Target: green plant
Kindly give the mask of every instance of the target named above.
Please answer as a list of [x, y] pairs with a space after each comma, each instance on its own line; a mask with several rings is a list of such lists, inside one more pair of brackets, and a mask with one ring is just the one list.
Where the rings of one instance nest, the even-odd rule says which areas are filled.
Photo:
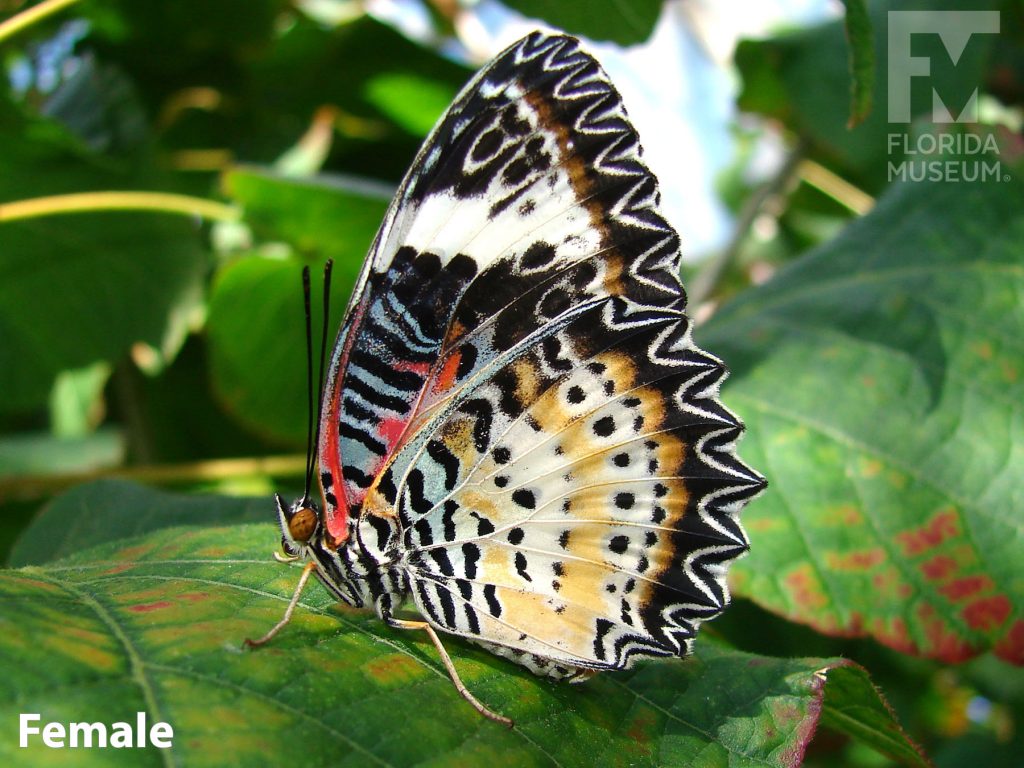
[[[1024, 219], [1018, 122], [1024, 78], [1019, 2], [999, 2], [1003, 33], [970, 42], [960, 64], [939, 75], [958, 89], [982, 88], [983, 120], [948, 135], [992, 137], [999, 155], [948, 157], [949, 162], [995, 162], [999, 177], [983, 181], [890, 183], [886, 115], [885, 7], [847, 1], [847, 46], [841, 22], [741, 44], [742, 109], [778, 122], [795, 146], [777, 178], [751, 190], [738, 174], [724, 181], [741, 223], [730, 248], [686, 277], [699, 297], [722, 304], [695, 333], [733, 372], [722, 397], [749, 425], [740, 453], [769, 477], [772, 489], [744, 512], [753, 550], [731, 573], [736, 606], [704, 630], [691, 661], [651, 664], [574, 687], [547, 682], [466, 643], [448, 643], [465, 681], [488, 705], [518, 721], [511, 733], [479, 717], [457, 697], [428, 642], [336, 605], [320, 588], [310, 589], [288, 631], [259, 653], [241, 652], [241, 642], [279, 619], [297, 575], [269, 558], [277, 539], [269, 490], [301, 483], [302, 457], [277, 453], [302, 446], [306, 417], [297, 282], [300, 265], [336, 259], [335, 307], [342, 307], [391, 194], [386, 182], [398, 180], [432, 122], [471, 73], [365, 15], [327, 24], [307, 4], [270, 0], [141, 4], [123, 0], [87, 0], [29, 26], [0, 26], [9, 85], [0, 95], [0, 532], [9, 567], [0, 572], [0, 658], [5, 663], [0, 754], [9, 765], [60, 758], [59, 752], [20, 750], [12, 724], [26, 710], [59, 722], [131, 720], [141, 710], [175, 725], [173, 751], [75, 751], [77, 764], [266, 764], [293, 759], [312, 764], [709, 765], [956, 764], [1013, 765], [1021, 746], [1024, 646], [1021, 499]], [[626, 45], [648, 37], [660, 3], [608, 4], [603, 15], [566, 2], [551, 21]], [[917, 92], [910, 137], [930, 134], [929, 101]], [[151, 490], [137, 480], [174, 486], [173, 492]], [[510, 3], [539, 14], [542, 3]], [[439, 29], [452, 21], [435, 9]]]

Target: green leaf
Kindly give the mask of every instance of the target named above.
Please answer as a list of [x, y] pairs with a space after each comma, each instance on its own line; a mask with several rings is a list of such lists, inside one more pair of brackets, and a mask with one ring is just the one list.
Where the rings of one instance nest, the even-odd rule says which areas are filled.
[[10, 553], [9, 564], [14, 567], [40, 564], [66, 557], [101, 544], [179, 525], [208, 526], [271, 520], [277, 517], [270, 497], [245, 498], [199, 494], [187, 495], [156, 490], [130, 481], [107, 479], [76, 486], [46, 505], [22, 533]]
[[918, 747], [909, 740], [896, 721], [894, 713], [879, 693], [862, 667], [853, 664], [838, 666], [828, 672], [828, 681], [820, 724], [845, 734], [906, 765], [927, 764], [926, 760]]
[[[514, 665], [454, 638], [446, 641], [465, 684], [489, 706], [517, 720], [512, 731], [484, 719], [458, 697], [426, 636], [387, 628], [370, 613], [338, 607], [320, 586], [309, 588], [289, 626], [266, 648], [242, 651], [241, 639], [262, 633], [279, 618], [297, 577], [297, 570], [270, 561], [264, 553], [278, 535], [272, 525], [198, 529], [174, 528], [103, 546], [46, 566], [0, 572], [0, 603], [6, 631], [0, 633], [0, 660], [6, 672], [0, 685], [0, 718], [13, 723], [28, 704], [46, 721], [134, 722], [137, 711], [174, 726], [174, 746], [162, 759], [191, 766], [288, 764], [300, 744], [303, 764], [374, 765], [468, 764], [593, 766], [597, 765], [798, 766], [824, 704], [854, 719], [864, 733], [897, 733], [886, 752], [912, 765], [924, 764], [891, 720], [879, 721], [884, 705], [870, 685], [849, 685], [850, 678], [867, 680], [862, 671], [846, 674], [847, 684], [833, 695], [830, 677], [850, 664], [840, 660], [768, 658], [737, 652], [703, 639], [694, 659], [647, 664], [627, 673], [601, 675], [577, 687], [539, 679]], [[36, 738], [27, 750], [19, 750], [14, 728], [0, 732], [0, 760], [32, 762], [52, 756]], [[124, 751], [117, 755], [127, 765], [149, 765], [161, 758], [155, 751]], [[110, 751], [78, 750], [78, 765], [106, 765]]]
[[[206, 259], [195, 223], [161, 214], [105, 212], [0, 222], [0, 393], [0, 412], [16, 412], [45, 406], [59, 372], [122, 358], [134, 342], [143, 342], [170, 357], [181, 343], [189, 317], [201, 297]], [[27, 116], [0, 94], [0, 203], [45, 195], [135, 186], [128, 175], [100, 166], [55, 122]]]
[[16, 478], [20, 475], [41, 475], [70, 472], [87, 472], [120, 464], [124, 458], [124, 446], [122, 436], [116, 428], [104, 427], [90, 434], [68, 437], [59, 437], [47, 432], [28, 432], [0, 436], [0, 479]]
[[56, 216], [20, 222], [0, 223], [4, 255], [0, 262], [0, 391], [4, 391], [0, 409], [17, 410], [46, 405], [54, 378], [63, 370], [83, 367], [99, 360], [115, 361], [127, 353], [133, 342], [144, 342], [169, 357], [183, 340], [186, 319], [200, 300], [206, 259], [190, 222], [159, 215], [127, 213], [95, 213], [88, 216]]
[[553, 3], [542, 0], [507, 0], [504, 4], [527, 16], [543, 20], [554, 27], [595, 40], [606, 40], [625, 46], [643, 42], [650, 37], [662, 9], [662, 0], [602, 0], [585, 3]]
[[435, 80], [413, 73], [386, 73], [369, 80], [366, 87], [366, 99], [412, 135], [425, 137], [454, 99], [458, 91], [448, 82]]
[[[422, 124], [435, 118], [440, 92], [456, 93], [473, 71], [444, 57], [436, 51], [413, 42], [393, 28], [367, 15], [329, 29], [300, 15], [289, 20], [268, 55], [252, 63], [253, 88], [240, 94], [250, 109], [237, 117], [233, 128], [244, 138], [246, 146], [257, 143], [262, 153], [248, 152], [243, 156], [267, 161], [279, 154], [281, 147], [293, 144], [316, 111], [326, 104], [340, 109], [328, 167], [397, 182], [403, 176], [422, 139]], [[394, 101], [407, 95], [402, 90], [380, 90], [380, 82], [413, 76], [429, 84], [430, 94], [417, 94], [416, 103], [431, 113], [413, 117], [409, 105]]]
[[224, 176], [224, 191], [235, 201], [244, 207], [245, 219], [263, 239], [283, 240], [310, 259], [334, 258], [340, 274], [354, 282], [369, 246], [379, 226], [393, 191], [389, 186], [373, 181], [354, 177], [327, 176], [302, 179], [283, 176], [262, 168], [241, 166], [230, 169]]
[[[888, 183], [888, 162], [898, 163], [904, 155], [900, 144], [891, 149], [889, 136], [902, 137], [910, 124], [888, 122], [888, 14], [889, 10], [912, 11], [964, 10], [959, 0], [890, 0], [872, 4], [869, 18], [849, 14], [846, 27], [841, 21], [784, 33], [770, 39], [741, 41], [734, 56], [743, 81], [738, 103], [742, 110], [776, 118], [806, 141], [817, 155], [856, 175], [859, 183], [875, 191]], [[961, 106], [975, 89], [984, 85], [986, 63], [996, 35], [974, 34], [954, 67], [937, 34], [912, 35], [915, 55], [929, 60], [933, 78], [922, 78], [911, 90], [910, 112], [914, 117], [932, 114], [934, 88], [953, 109]], [[850, 127], [851, 62], [856, 74], [868, 68], [867, 50], [877, 51], [876, 71], [886, 74], [871, 80], [854, 76], [854, 102], [879, 105], [859, 123]], [[998, 0], [983, 0], [975, 5], [978, 9], [994, 7]]]
[[871, 111], [874, 76], [874, 41], [867, 6], [864, 0], [842, 0], [846, 10], [845, 25], [848, 47], [849, 68], [851, 81], [850, 90], [850, 115], [847, 125], [852, 128], [864, 120]]
[[[233, 261], [218, 271], [211, 296], [207, 328], [213, 386], [221, 404], [242, 423], [259, 434], [300, 445], [304, 441], [307, 409], [305, 376], [304, 317], [302, 310], [301, 264], [298, 260], [249, 257]], [[330, 332], [339, 327], [343, 308], [386, 209], [388, 196], [381, 185], [354, 179], [290, 179], [255, 169], [235, 169], [224, 178], [228, 194], [245, 206], [246, 219], [264, 239], [284, 241], [310, 261], [321, 263], [328, 258], [335, 258]]]
[[698, 335], [701, 343], [725, 358], [735, 374], [724, 396], [750, 426], [742, 454], [769, 477], [770, 490], [744, 513], [751, 539], [751, 555], [733, 567], [736, 591], [765, 607], [830, 634], [870, 636], [898, 650], [956, 662], [990, 648], [1007, 660], [1024, 663], [1024, 522], [1020, 468], [1024, 459], [1024, 300], [1024, 191], [1018, 181], [992, 180], [986, 183], [912, 184], [897, 187], [880, 200], [874, 210], [835, 239], [721, 310]]
[[54, 434], [61, 437], [79, 437], [89, 434], [102, 420], [104, 412], [103, 392], [112, 372], [111, 366], [104, 362], [98, 362], [81, 369], [64, 371], [56, 379], [50, 398], [50, 414], [51, 428]]

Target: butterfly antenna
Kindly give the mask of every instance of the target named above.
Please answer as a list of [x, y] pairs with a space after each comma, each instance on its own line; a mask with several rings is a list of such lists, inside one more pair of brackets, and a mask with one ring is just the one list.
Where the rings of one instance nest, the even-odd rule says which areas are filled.
[[312, 484], [312, 477], [315, 464], [315, 455], [312, 451], [316, 450], [319, 443], [321, 419], [325, 386], [324, 372], [330, 317], [330, 288], [333, 260], [329, 258], [324, 265], [323, 286], [323, 319], [321, 333], [321, 342], [318, 378], [318, 389], [316, 423], [306, 481], [307, 493]]
[[306, 473], [304, 493], [302, 501], [304, 505], [309, 503], [309, 495], [313, 461], [314, 431], [314, 398], [311, 302], [310, 273], [309, 267], [305, 266], [302, 273], [305, 317], [307, 370], [307, 391], [308, 397]]

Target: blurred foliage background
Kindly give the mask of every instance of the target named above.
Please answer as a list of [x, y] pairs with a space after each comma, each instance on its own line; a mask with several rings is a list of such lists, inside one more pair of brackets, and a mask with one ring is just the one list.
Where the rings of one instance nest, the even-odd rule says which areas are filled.
[[[736, 339], [746, 309], [794, 282], [807, 286], [907, 225], [907, 240], [890, 239], [887, 253], [922, 259], [929, 232], [947, 244], [976, 224], [964, 248], [997, 249], [1008, 287], [1021, 285], [1020, 173], [1024, 141], [1024, 5], [1013, 0], [969, 5], [1000, 11], [1001, 32], [975, 38], [955, 66], [933, 38], [914, 51], [933, 57], [933, 76], [955, 104], [979, 87], [979, 120], [969, 125], [936, 126], [930, 119], [930, 91], [914, 90], [914, 119], [894, 150], [886, 114], [886, 11], [897, 9], [963, 10], [954, 2], [833, 3], [811, 18], [780, 9], [753, 40], [725, 17], [739, 14], [702, 2], [557, 3], [358, 2], [354, 0], [82, 0], [0, 39], [0, 139], [0, 553], [17, 565], [40, 561], [39, 550], [74, 551], [35, 525], [60, 493], [81, 483], [116, 475], [182, 492], [264, 495], [301, 484], [306, 416], [299, 266], [335, 258], [334, 328], [390, 196], [431, 126], [476, 67], [532, 24], [517, 12], [596, 40], [612, 62], [622, 46], [642, 51], [648, 38], [694, 40], [708, 73], [696, 86], [727, 86], [726, 131], [706, 139], [723, 147], [708, 193], [729, 222], [724, 236], [682, 230], [683, 240], [713, 243], [689, 258], [684, 278], [711, 349], [735, 368], [736, 400], [725, 400], [751, 423], [751, 436], [741, 450], [783, 497], [830, 459], [810, 454], [772, 475], [770, 422], [744, 409], [745, 389], [770, 375]], [[737, 604], [708, 630], [743, 650], [774, 656], [846, 656], [866, 666], [908, 731], [937, 765], [1016, 766], [1024, 749], [1024, 673], [1007, 663], [1024, 646], [1020, 576], [1022, 561], [1003, 551], [996, 580], [1014, 606], [1006, 621], [960, 637], [971, 649], [956, 653], [859, 624], [840, 606], [835, 623], [769, 596], [787, 565], [766, 531], [772, 500], [763, 516], [750, 518], [754, 553], [739, 576]], [[878, 199], [893, 193], [890, 169], [923, 134], [991, 138], [1010, 182], [958, 195], [907, 192], [871, 214]], [[958, 261], [942, 278], [943, 294], [964, 320], [964, 349], [994, 333], [995, 364], [1020, 368], [1020, 292], [996, 298], [957, 277]], [[1007, 457], [998, 472], [960, 459], [974, 479], [956, 487], [961, 496], [1002, 511], [1020, 555], [1021, 492], [987, 480], [1021, 476], [1021, 432], [1007, 436]], [[870, 328], [877, 296], [849, 291], [794, 310], [791, 319], [826, 325], [834, 314]], [[834, 732], [822, 731], [808, 752], [808, 765], [882, 765], [888, 760]], [[890, 395], [893, 410], [942, 386], [927, 373], [956, 349], [930, 349], [923, 330], [905, 343], [906, 355], [925, 360], [924, 394], [911, 388]], [[995, 376], [981, 395], [1003, 403], [993, 423], [1020, 423], [1019, 379]], [[660, 92], [651, 53], [647, 103], [626, 101], [631, 111], [655, 115], [676, 103]], [[650, 162], [666, 186], [701, 162], [682, 151], [671, 161]], [[796, 411], [831, 407], [832, 391], [794, 388]], [[760, 572], [755, 558], [761, 534], [782, 562]], [[868, 335], [879, 344], [903, 345], [880, 320]], [[238, 519], [271, 519], [270, 502], [248, 506]], [[26, 3], [0, 0], [0, 18], [14, 17]], [[910, 463], [926, 475], [954, 470], [929, 465], [920, 455]], [[851, 222], [878, 214], [851, 237], [836, 242]], [[890, 422], [879, 439], [898, 441], [906, 434]], [[91, 543], [87, 520], [78, 520], [76, 541]], [[907, 494], [886, 502], [912, 507]], [[842, 369], [825, 385], [842, 387]], [[187, 515], [167, 520], [199, 525]]]

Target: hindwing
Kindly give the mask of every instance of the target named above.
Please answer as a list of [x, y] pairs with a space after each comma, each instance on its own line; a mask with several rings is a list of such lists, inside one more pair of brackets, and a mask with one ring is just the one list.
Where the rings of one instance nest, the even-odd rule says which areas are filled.
[[634, 655], [683, 655], [700, 622], [721, 612], [728, 598], [723, 576], [727, 563], [746, 551], [747, 540], [734, 515], [741, 504], [763, 481], [731, 453], [741, 428], [715, 397], [724, 372], [719, 362], [691, 345], [685, 316], [675, 310], [638, 310], [622, 299], [609, 298], [515, 355], [463, 392], [440, 416], [405, 445], [385, 474], [383, 488], [393, 493], [403, 535], [400, 548], [418, 608], [434, 623], [449, 632], [477, 637], [571, 665], [594, 668], [627, 666]]

